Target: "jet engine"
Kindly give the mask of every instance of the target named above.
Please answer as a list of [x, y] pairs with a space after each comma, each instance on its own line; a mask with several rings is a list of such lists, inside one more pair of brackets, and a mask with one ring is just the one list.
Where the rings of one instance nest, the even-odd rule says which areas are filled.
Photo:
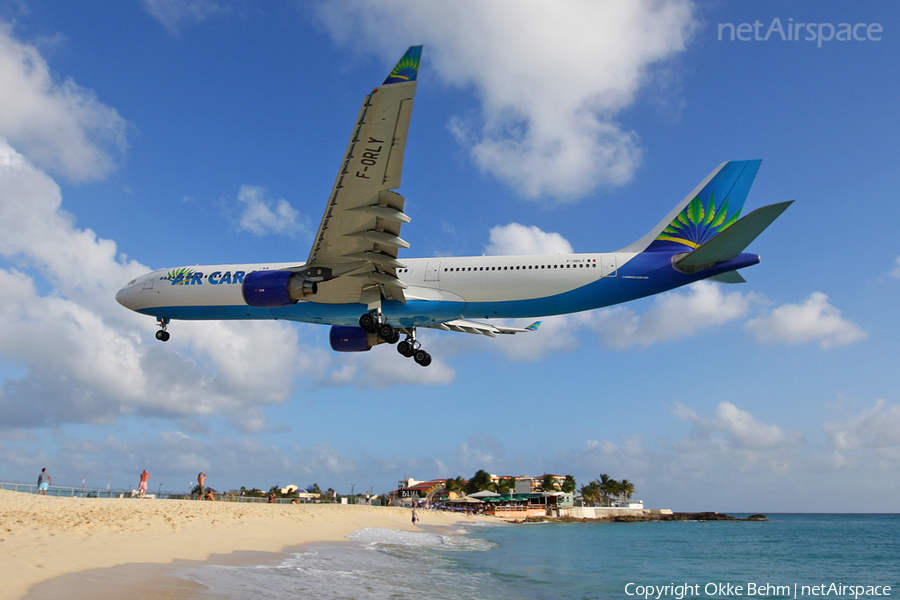
[[372, 346], [385, 342], [376, 334], [370, 333], [361, 327], [343, 326], [332, 326], [330, 330], [330, 345], [333, 350], [339, 352], [357, 352], [368, 351]]
[[242, 291], [245, 302], [250, 306], [262, 308], [271, 308], [291, 305], [305, 297], [315, 295], [318, 290], [317, 282], [307, 278], [302, 274], [290, 271], [275, 270], [271, 271], [254, 271], [244, 276]]

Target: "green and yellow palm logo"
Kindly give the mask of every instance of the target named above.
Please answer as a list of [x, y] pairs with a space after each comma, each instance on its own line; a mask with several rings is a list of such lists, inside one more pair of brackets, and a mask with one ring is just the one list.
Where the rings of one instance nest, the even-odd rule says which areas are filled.
[[422, 49], [422, 46], [414, 46], [409, 48], [405, 54], [397, 64], [384, 82], [384, 84], [398, 83], [415, 80], [418, 72]]
[[699, 196], [695, 197], [685, 208], [663, 231], [656, 240], [682, 244], [694, 249], [726, 229], [738, 220], [741, 212], [740, 208], [731, 215], [728, 210], [728, 197], [720, 207], [716, 206], [714, 198], [711, 193], [708, 204], [704, 205]]
[[163, 279], [170, 280], [173, 285], [183, 285], [190, 281], [191, 277], [194, 272], [193, 269], [187, 268], [180, 268], [180, 269], [169, 271]]

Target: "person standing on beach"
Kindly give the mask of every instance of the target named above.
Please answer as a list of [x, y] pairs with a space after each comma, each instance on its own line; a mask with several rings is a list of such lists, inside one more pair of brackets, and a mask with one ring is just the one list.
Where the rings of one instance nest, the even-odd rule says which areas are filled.
[[144, 498], [147, 490], [148, 482], [150, 475], [145, 468], [140, 476], [140, 480], [138, 498]]
[[200, 472], [197, 479], [198, 481], [198, 499], [203, 500], [204, 498], [205, 479], [208, 478], [204, 472]]
[[415, 507], [413, 507], [412, 510], [412, 523], [415, 527], [418, 520], [418, 517], [417, 512]]
[[46, 468], [43, 467], [38, 479], [38, 495], [47, 495], [47, 491], [49, 487], [52, 483], [52, 479]]

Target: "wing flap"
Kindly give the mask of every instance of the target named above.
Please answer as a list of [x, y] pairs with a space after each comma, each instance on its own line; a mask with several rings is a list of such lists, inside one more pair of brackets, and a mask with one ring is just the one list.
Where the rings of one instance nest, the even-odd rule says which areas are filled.
[[495, 337], [500, 334], [507, 335], [536, 331], [542, 322], [538, 322], [534, 323], [525, 328], [517, 328], [500, 326], [462, 319], [458, 319], [429, 326], [431, 328], [447, 331], [484, 335], [490, 337]]

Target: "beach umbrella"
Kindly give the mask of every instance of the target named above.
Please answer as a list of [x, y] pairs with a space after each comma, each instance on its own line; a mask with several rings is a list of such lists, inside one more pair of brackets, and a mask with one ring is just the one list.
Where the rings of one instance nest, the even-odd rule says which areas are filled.
[[500, 494], [488, 490], [484, 490], [476, 493], [470, 494], [466, 497], [473, 498], [491, 498], [500, 497]]

